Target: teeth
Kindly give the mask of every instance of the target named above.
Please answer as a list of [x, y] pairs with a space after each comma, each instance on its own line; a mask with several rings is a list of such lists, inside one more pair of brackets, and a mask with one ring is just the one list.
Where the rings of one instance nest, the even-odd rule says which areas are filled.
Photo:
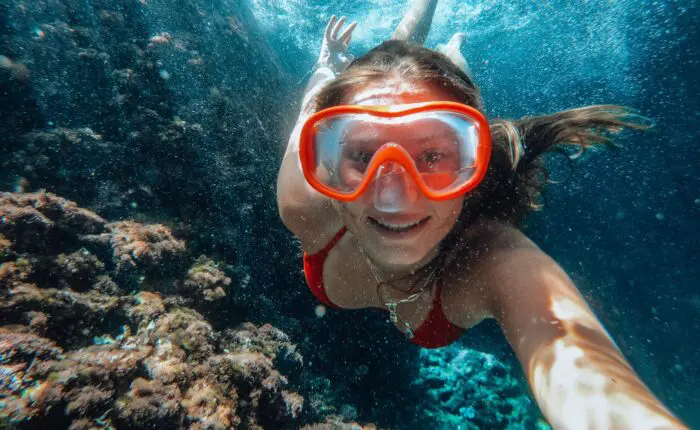
[[388, 229], [395, 231], [404, 231], [413, 227], [421, 223], [424, 220], [420, 220], [414, 223], [404, 224], [396, 224], [388, 223], [377, 220], [375, 220], [378, 224]]

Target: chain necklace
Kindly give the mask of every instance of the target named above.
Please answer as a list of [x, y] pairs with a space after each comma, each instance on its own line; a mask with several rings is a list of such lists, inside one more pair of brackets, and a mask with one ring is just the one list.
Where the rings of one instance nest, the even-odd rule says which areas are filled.
[[[404, 299], [398, 300], [390, 298], [386, 301], [380, 292], [381, 286], [388, 286], [405, 293], [412, 291], [415, 286], [421, 278], [417, 278], [411, 285], [406, 292], [397, 287], [392, 282], [386, 281], [382, 281], [373, 263], [361, 245], [357, 243], [358, 248], [363, 257], [367, 262], [371, 272], [377, 283], [377, 294], [381, 301], [383, 301], [389, 312], [389, 320], [386, 322], [396, 323], [400, 319], [406, 329], [406, 335], [408, 339], [412, 339], [414, 335], [409, 322], [400, 316], [397, 311], [397, 305], [405, 303], [410, 303], [415, 301], [432, 285], [437, 275], [437, 270], [440, 265], [439, 263], [431, 270], [421, 288]], [[410, 272], [409, 274], [393, 281], [397, 281], [411, 276]]]

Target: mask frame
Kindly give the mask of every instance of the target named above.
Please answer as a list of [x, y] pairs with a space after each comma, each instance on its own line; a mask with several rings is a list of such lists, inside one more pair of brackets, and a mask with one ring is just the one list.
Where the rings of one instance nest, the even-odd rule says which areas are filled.
[[[346, 202], [354, 201], [365, 192], [382, 165], [390, 161], [400, 164], [425, 196], [432, 200], [441, 201], [452, 199], [470, 191], [482, 181], [486, 173], [491, 155], [491, 137], [489, 124], [483, 114], [472, 106], [450, 101], [435, 101], [430, 102], [382, 106], [354, 105], [344, 105], [336, 106], [319, 111], [308, 118], [302, 127], [300, 136], [299, 155], [303, 174], [308, 183], [319, 192], [333, 199]], [[351, 114], [372, 115], [381, 118], [398, 118], [418, 113], [431, 111], [445, 111], [458, 113], [470, 118], [477, 130], [478, 140], [473, 175], [462, 184], [444, 191], [431, 189], [424, 181], [413, 160], [406, 150], [396, 143], [387, 143], [381, 146], [372, 157], [365, 171], [364, 177], [358, 187], [352, 192], [346, 193], [340, 192], [325, 184], [314, 175], [316, 159], [315, 139], [319, 123], [334, 116]]]

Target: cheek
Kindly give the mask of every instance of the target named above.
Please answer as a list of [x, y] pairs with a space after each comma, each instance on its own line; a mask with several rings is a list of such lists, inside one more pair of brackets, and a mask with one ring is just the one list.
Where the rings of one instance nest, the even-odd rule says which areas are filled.
[[450, 200], [445, 202], [441, 202], [438, 204], [436, 209], [443, 219], [444, 218], [454, 220], [458, 219], [464, 205], [464, 197], [459, 198]]
[[341, 202], [333, 200], [332, 203], [339, 215], [342, 221], [347, 225], [351, 221], [357, 221], [362, 215], [365, 211], [362, 201], [362, 199], [355, 200], [357, 201], [346, 203], [348, 202]]

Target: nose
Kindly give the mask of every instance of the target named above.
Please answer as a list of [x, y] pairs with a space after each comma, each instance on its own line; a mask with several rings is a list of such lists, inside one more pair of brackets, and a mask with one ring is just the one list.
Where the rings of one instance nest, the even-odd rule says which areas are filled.
[[377, 210], [388, 213], [396, 213], [404, 211], [411, 207], [418, 200], [418, 190], [415, 184], [402, 165], [394, 161], [388, 161], [380, 166], [377, 170], [373, 183], [374, 189], [374, 205]]

